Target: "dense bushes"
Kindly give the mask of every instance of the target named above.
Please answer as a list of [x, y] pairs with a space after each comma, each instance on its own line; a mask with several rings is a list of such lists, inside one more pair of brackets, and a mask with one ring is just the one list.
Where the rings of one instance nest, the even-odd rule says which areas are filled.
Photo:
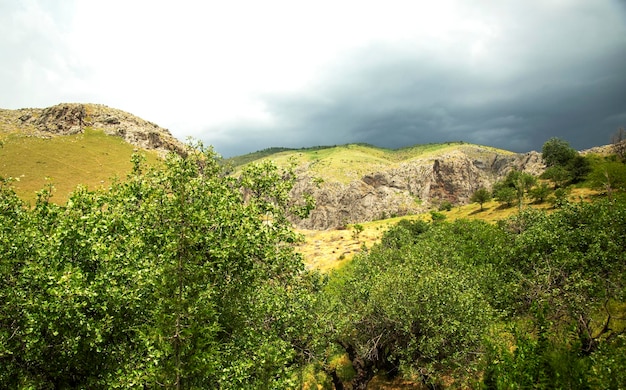
[[286, 220], [286, 214], [300, 212], [286, 203], [294, 177], [288, 172], [281, 173], [269, 164], [252, 166], [237, 179], [224, 176], [211, 150], [193, 149], [187, 158], [170, 155], [163, 168], [145, 172], [139, 157], [135, 156], [135, 169], [128, 179], [100, 192], [79, 188], [62, 207], [48, 202], [49, 193], [44, 190], [34, 208], [22, 204], [8, 186], [1, 186], [0, 203], [0, 388], [116, 388], [143, 387], [212, 388], [278, 388], [294, 386], [307, 344], [307, 324], [312, 322], [311, 306], [318, 281], [304, 271], [302, 260], [289, 245], [297, 239]]
[[[625, 340], [626, 318], [626, 206], [619, 197], [587, 203], [561, 203], [561, 208], [550, 213], [528, 209], [496, 225], [478, 221], [402, 221], [385, 233], [379, 245], [365, 249], [343, 268], [324, 278], [307, 271], [293, 248], [298, 239], [288, 224], [287, 215], [305, 215], [311, 204], [291, 205], [288, 195], [294, 176], [267, 164], [249, 166], [238, 178], [225, 176], [211, 151], [198, 148], [185, 158], [171, 155], [162, 168], [146, 171], [136, 155], [133, 174], [102, 192], [78, 188], [64, 206], [50, 203], [50, 189], [43, 189], [33, 208], [20, 202], [5, 179], [0, 185], [0, 388], [123, 388], [146, 387], [212, 388], [301, 388], [304, 382], [363, 389], [374, 375], [401, 376], [433, 385], [498, 388], [622, 388], [626, 382]], [[514, 173], [508, 187], [523, 196], [531, 181]]]
[[[624, 369], [623, 359], [614, 359], [626, 324], [623, 307], [626, 278], [626, 205], [598, 200], [594, 203], [569, 204], [551, 214], [530, 209], [497, 225], [476, 221], [457, 221], [450, 223], [401, 222], [387, 232], [382, 241], [333, 276], [327, 292], [333, 317], [333, 337], [346, 351], [360, 375], [352, 379], [351, 385], [358, 387], [378, 372], [390, 375], [400, 373], [436, 384], [443, 376], [454, 377], [466, 385], [481, 378], [486, 388], [581, 388], [602, 382], [600, 387], [608, 386], [615, 380], [624, 381], [623, 375], [603, 368], [601, 362]], [[595, 374], [600, 369], [607, 379], [601, 379]]]

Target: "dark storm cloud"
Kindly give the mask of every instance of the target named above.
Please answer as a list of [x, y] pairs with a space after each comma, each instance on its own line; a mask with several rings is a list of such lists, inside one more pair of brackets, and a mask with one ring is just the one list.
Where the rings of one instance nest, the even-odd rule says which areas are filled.
[[226, 155], [252, 151], [271, 146], [294, 147], [362, 142], [394, 148], [420, 143], [454, 141], [458, 140], [500, 147], [519, 152], [538, 150], [547, 139], [555, 136], [568, 140], [577, 150], [609, 143], [611, 134], [626, 123], [626, 25], [623, 8], [612, 2], [599, 2], [599, 7], [587, 2], [568, 9], [536, 10], [538, 15], [525, 15], [510, 7], [495, 16], [508, 17], [512, 24], [488, 48], [482, 61], [473, 62], [462, 43], [442, 47], [416, 48], [375, 44], [347, 54], [326, 71], [307, 91], [280, 95], [264, 95], [262, 99], [268, 111], [277, 121], [268, 127], [250, 125], [232, 130], [238, 134], [246, 134], [247, 143], [225, 143], [217, 148]]

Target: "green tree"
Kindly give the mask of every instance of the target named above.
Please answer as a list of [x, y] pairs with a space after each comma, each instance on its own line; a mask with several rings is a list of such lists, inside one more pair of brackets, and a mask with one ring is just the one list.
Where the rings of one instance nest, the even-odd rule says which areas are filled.
[[[495, 314], [487, 292], [504, 291], [492, 283], [501, 283], [503, 278], [495, 274], [485, 255], [493, 249], [503, 247], [503, 236], [496, 227], [482, 223], [460, 222], [431, 224], [416, 221], [403, 223], [391, 229], [383, 238], [381, 245], [374, 246], [369, 253], [358, 256], [339, 273], [334, 275], [329, 283], [327, 308], [330, 312], [328, 339], [337, 341], [349, 357], [355, 371], [349, 385], [353, 388], [363, 388], [377, 371], [392, 376], [399, 373], [420, 372], [424, 381], [436, 385], [440, 372], [472, 361], [479, 348], [483, 332]], [[499, 292], [493, 302], [498, 305], [506, 305], [506, 300]]]
[[528, 173], [516, 170], [511, 170], [504, 179], [494, 184], [493, 189], [494, 198], [500, 202], [505, 204], [510, 207], [516, 199], [521, 210], [522, 207], [524, 196], [536, 182], [537, 178]]
[[516, 198], [516, 192], [514, 188], [506, 186], [494, 186], [494, 198], [499, 202], [504, 204], [508, 207], [511, 207]]
[[543, 203], [548, 197], [552, 192], [546, 183], [540, 183], [540, 184], [534, 187], [529, 191], [529, 195], [535, 202], [536, 203]]
[[626, 189], [626, 168], [623, 163], [607, 161], [609, 162], [604, 162], [595, 167], [589, 177], [592, 188], [594, 188], [605, 192], [610, 200], [612, 200], [614, 191], [622, 191]]
[[471, 195], [470, 201], [474, 203], [479, 203], [480, 207], [480, 210], [483, 211], [483, 204], [489, 201], [492, 197], [491, 192], [484, 188], [480, 188]]
[[591, 166], [589, 160], [585, 157], [577, 154], [575, 157], [570, 160], [566, 167], [570, 174], [572, 183], [577, 183], [582, 182], [591, 171]]
[[576, 150], [572, 148], [567, 141], [554, 137], [544, 143], [542, 150], [542, 157], [547, 167], [558, 166], [567, 166], [570, 161], [578, 154]]
[[555, 166], [548, 167], [541, 176], [544, 179], [551, 180], [554, 184], [554, 188], [555, 190], [559, 188], [564, 186], [566, 183], [572, 179], [571, 174], [565, 167], [558, 165], [553, 165]]
[[239, 178], [225, 176], [213, 150], [198, 145], [190, 149], [186, 157], [170, 154], [159, 169], [145, 169], [139, 156], [133, 156], [134, 170], [126, 180], [116, 182], [108, 190], [92, 191], [79, 187], [64, 206], [52, 205], [44, 189], [34, 209], [20, 203], [9, 188], [0, 187], [0, 273], [0, 298], [4, 299], [0, 314], [0, 378], [7, 387], [62, 388], [143, 387], [200, 388], [280, 388], [296, 386], [296, 372], [304, 361], [308, 343], [314, 291], [322, 285], [305, 270], [300, 256], [293, 252], [293, 244], [299, 240], [288, 221], [288, 215], [304, 215], [311, 205], [306, 200], [292, 207], [288, 195], [295, 178], [292, 171], [281, 171], [269, 163], [245, 168]]
[[359, 237], [361, 233], [362, 233], [364, 229], [363, 225], [359, 224], [354, 224], [353, 227], [353, 231], [352, 235], [354, 240], [357, 241], [359, 240]]

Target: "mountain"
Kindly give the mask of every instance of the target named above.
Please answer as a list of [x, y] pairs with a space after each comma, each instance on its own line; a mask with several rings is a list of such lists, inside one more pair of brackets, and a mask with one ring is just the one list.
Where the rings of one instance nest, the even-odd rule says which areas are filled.
[[[299, 228], [330, 229], [361, 222], [422, 212], [446, 202], [453, 204], [466, 204], [474, 190], [483, 187], [489, 188], [514, 168], [538, 174], [544, 169], [539, 152], [520, 154], [485, 146], [456, 142], [450, 143], [419, 145], [396, 150], [385, 149], [365, 144], [322, 146], [304, 149], [272, 148], [227, 160], [234, 167], [269, 158], [281, 167], [295, 163], [298, 180], [292, 194], [297, 197], [305, 193], [313, 194], [317, 205], [308, 219], [295, 222]], [[33, 201], [36, 191], [46, 186], [48, 176], [56, 189], [55, 200], [62, 202], [79, 183], [93, 188], [104, 185], [114, 176], [124, 176], [130, 168], [130, 156], [134, 148], [144, 148], [152, 162], [167, 152], [184, 153], [184, 145], [173, 137], [167, 129], [123, 111], [96, 104], [60, 104], [42, 109], [0, 110], [0, 139], [5, 145], [0, 151], [0, 176], [12, 176], [21, 179], [15, 186], [21, 197]]]
[[[316, 201], [316, 207], [307, 220], [294, 221], [300, 228], [313, 229], [331, 229], [349, 224], [423, 212], [446, 202], [453, 204], [467, 204], [473, 192], [482, 187], [489, 188], [513, 169], [521, 170], [537, 175], [544, 171], [541, 155], [536, 152], [520, 154], [485, 146], [457, 142], [451, 143], [422, 145], [396, 150], [383, 149], [368, 145], [358, 144], [285, 151], [263, 153], [257, 152], [258, 160], [269, 159], [281, 166], [295, 163], [298, 180], [292, 194], [297, 197], [307, 193], [312, 194]], [[235, 166], [238, 161], [251, 161], [249, 157], [244, 156], [232, 161]]]
[[117, 136], [134, 146], [149, 150], [156, 150], [162, 153], [166, 153], [170, 151], [181, 153], [185, 150], [183, 144], [171, 135], [169, 131], [155, 124], [118, 109], [110, 108], [104, 105], [92, 104], [65, 103], [46, 108], [28, 108], [13, 110], [0, 109], [0, 133], [12, 133], [16, 132], [41, 137], [49, 137], [59, 135], [69, 135], [81, 133], [87, 128], [104, 131], [105, 134]]
[[172, 136], [169, 131], [126, 112], [101, 105], [89, 104], [61, 104], [41, 109], [31, 108], [12, 110], [0, 109], [0, 177], [12, 177], [16, 179], [13, 185], [19, 196], [32, 203], [36, 198], [36, 192], [48, 185], [54, 185], [54, 195], [52, 200], [61, 203], [67, 199], [68, 194], [81, 184], [93, 189], [107, 185], [113, 177], [123, 177], [132, 169], [131, 156], [135, 150], [142, 150], [150, 164], [156, 163], [159, 157], [170, 151], [184, 153], [184, 145]]

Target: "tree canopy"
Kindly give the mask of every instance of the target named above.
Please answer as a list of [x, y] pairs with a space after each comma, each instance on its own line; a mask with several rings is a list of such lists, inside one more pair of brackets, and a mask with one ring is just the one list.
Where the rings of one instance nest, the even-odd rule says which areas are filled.
[[9, 387], [64, 388], [142, 387], [203, 388], [278, 388], [296, 386], [295, 370], [304, 357], [305, 327], [310, 318], [311, 292], [317, 289], [315, 279], [304, 270], [302, 260], [290, 244], [299, 240], [287, 220], [287, 213], [307, 212], [309, 204], [295, 209], [286, 201], [295, 176], [289, 171], [282, 172], [270, 164], [249, 166], [238, 178], [224, 176], [214, 153], [200, 146], [189, 151], [188, 157], [170, 154], [161, 169], [146, 170], [139, 155], [134, 156], [135, 169], [126, 180], [116, 182], [107, 190], [90, 191], [79, 187], [64, 206], [49, 203], [50, 190], [43, 190], [33, 209], [22, 203], [9, 188], [2, 186], [0, 196], [0, 299], [3, 303], [0, 310], [0, 383]]

